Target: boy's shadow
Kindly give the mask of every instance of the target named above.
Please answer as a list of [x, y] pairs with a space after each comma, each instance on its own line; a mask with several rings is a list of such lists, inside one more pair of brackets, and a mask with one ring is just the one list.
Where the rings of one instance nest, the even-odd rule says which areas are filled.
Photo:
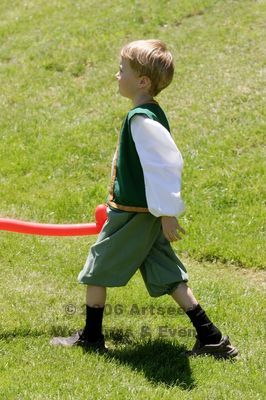
[[[150, 339], [144, 342], [134, 342], [125, 338], [120, 340], [127, 346], [116, 349], [109, 350], [108, 355], [112, 360], [117, 360], [121, 363], [129, 366], [135, 370], [142, 371], [147, 379], [154, 384], [164, 384], [168, 386], [178, 386], [184, 390], [190, 390], [194, 388], [195, 384], [190, 366], [188, 357], [184, 353], [187, 348], [183, 345], [175, 344], [159, 339]], [[114, 332], [114, 342], [118, 342], [116, 333]], [[112, 338], [112, 333], [109, 338]]]

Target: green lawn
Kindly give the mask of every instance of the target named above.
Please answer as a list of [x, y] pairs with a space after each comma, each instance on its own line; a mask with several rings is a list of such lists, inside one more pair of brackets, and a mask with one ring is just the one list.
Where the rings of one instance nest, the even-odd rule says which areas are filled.
[[[109, 291], [105, 328], [111, 353], [109, 358], [82, 354], [81, 349], [51, 349], [48, 342], [54, 334], [67, 334], [84, 324], [84, 292], [75, 279], [95, 238], [44, 238], [1, 232], [0, 241], [1, 281], [0, 294], [2, 312], [0, 318], [0, 398], [5, 399], [188, 399], [264, 399], [266, 395], [263, 383], [265, 318], [263, 314], [263, 283], [265, 279], [265, 138], [265, 107], [263, 87], [265, 83], [264, 25], [266, 9], [264, 0], [220, 0], [100, 1], [41, 0], [13, 1], [1, 0], [0, 10], [0, 216], [44, 222], [88, 222], [93, 220], [95, 206], [105, 201], [110, 175], [110, 166], [123, 116], [132, 104], [118, 95], [116, 77], [120, 47], [130, 40], [155, 37], [166, 41], [176, 60], [176, 73], [173, 83], [158, 98], [168, 115], [175, 140], [184, 157], [183, 194], [187, 211], [180, 221], [188, 235], [175, 248], [187, 265], [193, 290], [206, 310], [240, 350], [240, 359], [235, 362], [219, 362], [209, 358], [187, 360], [182, 357], [182, 350], [194, 344], [193, 332], [186, 316], [178, 311], [174, 317], [166, 311], [173, 305], [168, 297], [155, 300], [148, 297], [138, 273], [126, 288], [113, 289]], [[130, 313], [133, 308], [150, 307], [140, 315]]]
[[48, 342], [53, 335], [69, 334], [84, 325], [84, 292], [76, 282], [76, 275], [81, 265], [81, 261], [93, 239], [59, 239], [30, 237], [18, 239], [16, 235], [4, 236], [3, 243], [15, 249], [11, 259], [1, 268], [6, 284], [1, 290], [1, 315], [0, 366], [1, 376], [0, 399], [115, 399], [191, 399], [195, 400], [218, 399], [265, 399], [264, 375], [265, 371], [264, 337], [265, 321], [263, 314], [263, 290], [264, 272], [255, 272], [207, 263], [203, 264], [184, 259], [189, 268], [193, 290], [212, 318], [240, 350], [240, 358], [235, 361], [217, 361], [210, 358], [185, 359], [182, 355], [183, 350], [192, 346], [194, 342], [194, 332], [185, 315], [175, 307], [170, 297], [155, 299], [149, 297], [142, 282], [140, 274], [136, 275], [126, 288], [109, 289], [104, 326], [110, 353], [109, 357], [84, 354], [80, 348], [73, 349], [51, 348]]

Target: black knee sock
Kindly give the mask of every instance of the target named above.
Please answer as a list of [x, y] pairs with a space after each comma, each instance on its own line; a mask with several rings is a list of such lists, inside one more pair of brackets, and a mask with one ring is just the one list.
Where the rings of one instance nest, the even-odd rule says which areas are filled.
[[91, 307], [87, 305], [86, 308], [86, 323], [82, 336], [87, 340], [91, 342], [95, 342], [103, 338], [102, 329], [102, 324], [104, 307]]
[[202, 344], [215, 344], [220, 342], [222, 335], [220, 331], [210, 320], [204, 311], [198, 303], [195, 308], [191, 310], [186, 312], [197, 332], [198, 338]]

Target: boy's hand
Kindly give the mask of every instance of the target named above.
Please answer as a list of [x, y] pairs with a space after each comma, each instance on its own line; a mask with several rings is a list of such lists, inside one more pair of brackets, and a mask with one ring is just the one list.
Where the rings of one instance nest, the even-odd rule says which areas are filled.
[[179, 225], [178, 221], [175, 217], [163, 216], [161, 217], [162, 229], [164, 234], [167, 240], [171, 242], [175, 241], [180, 240], [182, 239], [180, 235], [179, 234], [180, 232], [184, 234], [186, 233], [184, 229]]

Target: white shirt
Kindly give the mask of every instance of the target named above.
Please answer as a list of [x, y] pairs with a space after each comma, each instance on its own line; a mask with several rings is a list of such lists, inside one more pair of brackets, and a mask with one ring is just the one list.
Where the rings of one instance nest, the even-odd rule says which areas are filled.
[[131, 120], [131, 131], [132, 135], [144, 174], [145, 189], [148, 207], [150, 213], [157, 217], [164, 216], [174, 216], [177, 218], [184, 212], [184, 204], [181, 198], [181, 177], [183, 162], [182, 156], [171, 136], [168, 130], [156, 121], [142, 115], [134, 115]]

